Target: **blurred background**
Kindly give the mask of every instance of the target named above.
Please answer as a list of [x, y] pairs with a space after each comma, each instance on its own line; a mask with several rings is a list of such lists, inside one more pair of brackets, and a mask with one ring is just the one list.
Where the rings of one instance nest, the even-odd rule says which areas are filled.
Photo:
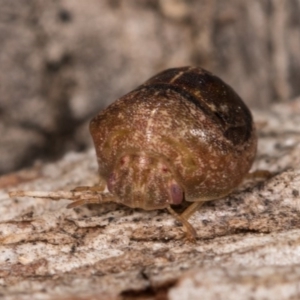
[[210, 70], [232, 86], [250, 107], [266, 109], [273, 103], [295, 100], [300, 94], [300, 0], [294, 0], [141, 0], [88, 0], [84, 1], [68, 0], [30, 0], [0, 0], [0, 175], [31, 165], [38, 160], [56, 160], [69, 150], [82, 151], [92, 145], [88, 129], [88, 121], [100, 110], [156, 73], [166, 68], [190, 65], [198, 65]]

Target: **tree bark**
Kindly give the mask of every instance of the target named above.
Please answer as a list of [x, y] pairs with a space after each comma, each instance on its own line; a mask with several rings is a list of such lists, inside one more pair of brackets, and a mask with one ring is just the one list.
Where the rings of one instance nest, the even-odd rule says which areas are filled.
[[72, 1], [68, 0], [50, 1], [0, 0], [0, 38], [1, 42], [0, 63], [0, 174], [32, 164], [35, 159], [56, 159], [69, 150], [79, 151], [87, 148], [91, 143], [87, 127], [88, 120], [102, 108], [161, 70], [172, 67], [186, 65], [199, 65], [210, 70], [232, 86], [251, 107], [268, 107], [271, 102], [285, 102], [299, 96], [300, 59], [299, 55], [300, 43], [299, 22], [300, 6], [299, 1], [264, 0], [242, 1], [238, 0], [190, 1], [176, 0], [115, 1], [107, 0]]

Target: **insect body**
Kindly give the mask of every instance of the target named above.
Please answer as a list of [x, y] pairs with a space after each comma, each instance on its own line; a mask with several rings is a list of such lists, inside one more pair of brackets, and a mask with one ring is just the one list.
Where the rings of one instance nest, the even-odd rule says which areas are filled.
[[[117, 100], [107, 108], [99, 113], [90, 123], [90, 130], [94, 143], [98, 161], [101, 187], [86, 187], [78, 188], [68, 197], [77, 201], [69, 205], [73, 207], [86, 203], [112, 201], [147, 210], [167, 208], [185, 227], [191, 240], [197, 235], [186, 219], [205, 201], [213, 200], [226, 196], [239, 185], [250, 169], [256, 153], [257, 139], [250, 111], [233, 89], [217, 77], [203, 69], [195, 67], [184, 67], [166, 70], [151, 78], [136, 89]], [[193, 203], [182, 215], [177, 215], [170, 206], [180, 204], [183, 200]]]

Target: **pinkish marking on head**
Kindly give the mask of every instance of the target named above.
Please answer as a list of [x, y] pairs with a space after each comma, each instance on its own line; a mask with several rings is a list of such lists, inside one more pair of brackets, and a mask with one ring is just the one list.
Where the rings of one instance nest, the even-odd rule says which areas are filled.
[[181, 204], [181, 203], [183, 199], [183, 191], [181, 187], [176, 183], [172, 183], [170, 186], [171, 201], [171, 205], [172, 204], [176, 205]]

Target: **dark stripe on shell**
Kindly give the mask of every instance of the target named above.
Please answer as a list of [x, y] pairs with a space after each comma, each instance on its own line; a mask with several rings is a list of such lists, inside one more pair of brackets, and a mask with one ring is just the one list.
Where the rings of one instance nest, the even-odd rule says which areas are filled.
[[[183, 98], [192, 103], [215, 121], [223, 132], [225, 137], [235, 145], [241, 144], [245, 142], [251, 137], [252, 131], [252, 117], [250, 112], [239, 96], [235, 93], [233, 89], [225, 83], [219, 78], [204, 70], [199, 68], [189, 68], [185, 67], [177, 69], [169, 69], [152, 78], [134, 91], [149, 89], [155, 93], [159, 92], [161, 95], [164, 91], [171, 90], [177, 93]], [[179, 77], [179, 72], [182, 72]]]

